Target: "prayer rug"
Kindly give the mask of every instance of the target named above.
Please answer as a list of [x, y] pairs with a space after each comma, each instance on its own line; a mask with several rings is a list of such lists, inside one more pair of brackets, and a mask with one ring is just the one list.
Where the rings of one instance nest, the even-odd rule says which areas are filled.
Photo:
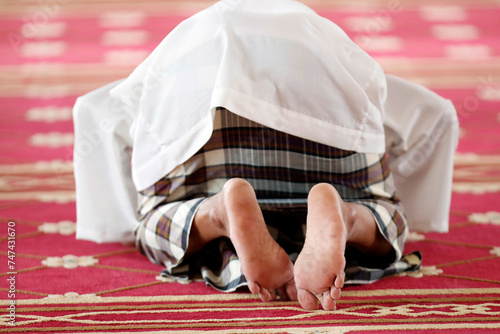
[[455, 102], [461, 126], [460, 146], [457, 152], [449, 234], [413, 233], [405, 251], [421, 250], [424, 265], [419, 272], [386, 278], [370, 285], [345, 287], [336, 312], [305, 311], [295, 302], [262, 302], [248, 292], [221, 294], [199, 282], [181, 284], [159, 278], [161, 267], [151, 263], [131, 245], [95, 243], [75, 240], [75, 201], [71, 159], [73, 140], [71, 110], [77, 96], [129, 74], [176, 24], [214, 1], [156, 0], [137, 1], [27, 0], [7, 0], [0, 3], [0, 286], [0, 332], [35, 333], [147, 333], [157, 331], [172, 333], [195, 333], [203, 331], [226, 333], [498, 333], [500, 329], [500, 38], [500, 3], [496, 0], [350, 0], [305, 0], [319, 13], [340, 25], [355, 41], [380, 62], [386, 71], [424, 85]]

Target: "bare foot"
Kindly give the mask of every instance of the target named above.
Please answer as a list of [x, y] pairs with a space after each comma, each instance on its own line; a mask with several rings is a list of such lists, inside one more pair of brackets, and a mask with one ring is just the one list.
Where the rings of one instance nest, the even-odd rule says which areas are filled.
[[258, 293], [263, 301], [267, 301], [277, 298], [277, 292], [282, 299], [298, 300], [293, 275], [293, 265], [287, 254], [275, 241], [269, 233], [252, 187], [248, 182], [242, 179], [232, 179], [226, 183], [223, 190], [217, 200], [220, 201], [211, 212], [212, 219], [219, 219], [225, 226], [226, 234], [232, 242], [241, 263], [242, 271], [248, 283], [249, 288], [252, 293]]
[[334, 187], [328, 184], [319, 184], [311, 189], [308, 199], [307, 233], [304, 246], [294, 266], [295, 279], [298, 295], [298, 299], [302, 307], [309, 310], [318, 309], [318, 300], [325, 310], [336, 310], [336, 302], [340, 297], [344, 281], [345, 258], [344, 254], [348, 235], [347, 220], [351, 218], [349, 208], [343, 201]]

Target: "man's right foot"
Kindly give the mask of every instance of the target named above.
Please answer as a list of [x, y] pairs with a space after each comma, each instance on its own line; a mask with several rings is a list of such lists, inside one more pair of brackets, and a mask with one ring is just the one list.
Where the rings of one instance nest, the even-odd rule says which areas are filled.
[[318, 300], [325, 310], [336, 310], [336, 300], [339, 300], [344, 281], [345, 259], [344, 255], [347, 239], [347, 226], [348, 212], [342, 199], [334, 187], [328, 184], [319, 184], [312, 188], [309, 194], [308, 201], [307, 232], [304, 246], [296, 261], [294, 270], [299, 302], [303, 308], [310, 310], [318, 309]]

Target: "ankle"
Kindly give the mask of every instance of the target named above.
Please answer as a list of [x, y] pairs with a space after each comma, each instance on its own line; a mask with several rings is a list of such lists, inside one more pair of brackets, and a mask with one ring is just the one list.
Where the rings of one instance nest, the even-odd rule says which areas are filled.
[[225, 215], [220, 211], [223, 211], [219, 204], [211, 207], [209, 212], [208, 213], [208, 218], [212, 226], [213, 226], [214, 230], [219, 231], [220, 236], [224, 236], [229, 237], [229, 224], [227, 223], [227, 219]]
[[385, 255], [393, 250], [392, 246], [387, 241], [382, 235], [378, 228], [378, 225], [375, 218], [370, 210], [365, 205], [354, 203], [346, 203], [349, 208], [346, 212], [348, 227], [348, 236], [347, 241], [349, 245], [368, 255], [379, 256]]
[[341, 198], [342, 204], [341, 202], [342, 212], [342, 219], [346, 228], [347, 234], [347, 241], [355, 240], [359, 237], [355, 234], [359, 233], [358, 232], [355, 227], [356, 227], [356, 222], [359, 218], [358, 213], [356, 206], [348, 202], [344, 202]]

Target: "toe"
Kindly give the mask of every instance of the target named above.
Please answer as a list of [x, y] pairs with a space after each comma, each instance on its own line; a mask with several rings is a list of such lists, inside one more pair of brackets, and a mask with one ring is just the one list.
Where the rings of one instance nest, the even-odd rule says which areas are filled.
[[288, 298], [284, 285], [283, 287], [277, 288], [276, 291], [277, 297], [278, 295], [281, 300], [288, 300]]
[[261, 288], [259, 294], [262, 301], [266, 302], [276, 299], [276, 292], [273, 290], [271, 290], [271, 291], [265, 288]]
[[285, 284], [285, 288], [288, 299], [294, 301], [298, 300], [297, 293], [297, 289], [294, 280], [291, 280]]
[[327, 292], [324, 292], [321, 299], [321, 303], [324, 310], [328, 311], [332, 311], [336, 309], [336, 303], [334, 299], [332, 297], [330, 291], [325, 291]]
[[308, 291], [303, 289], [298, 288], [297, 291], [298, 300], [300, 304], [304, 309], [309, 310], [317, 310], [318, 308], [318, 301], [314, 295]]
[[340, 299], [341, 295], [341, 289], [335, 287], [331, 287], [329, 293], [332, 299], [336, 300]]
[[334, 286], [339, 289], [343, 287], [345, 278], [345, 274], [343, 272], [342, 274], [336, 277], [334, 282]]
[[258, 294], [259, 293], [261, 289], [258, 283], [249, 281], [248, 283], [248, 287], [252, 294]]

